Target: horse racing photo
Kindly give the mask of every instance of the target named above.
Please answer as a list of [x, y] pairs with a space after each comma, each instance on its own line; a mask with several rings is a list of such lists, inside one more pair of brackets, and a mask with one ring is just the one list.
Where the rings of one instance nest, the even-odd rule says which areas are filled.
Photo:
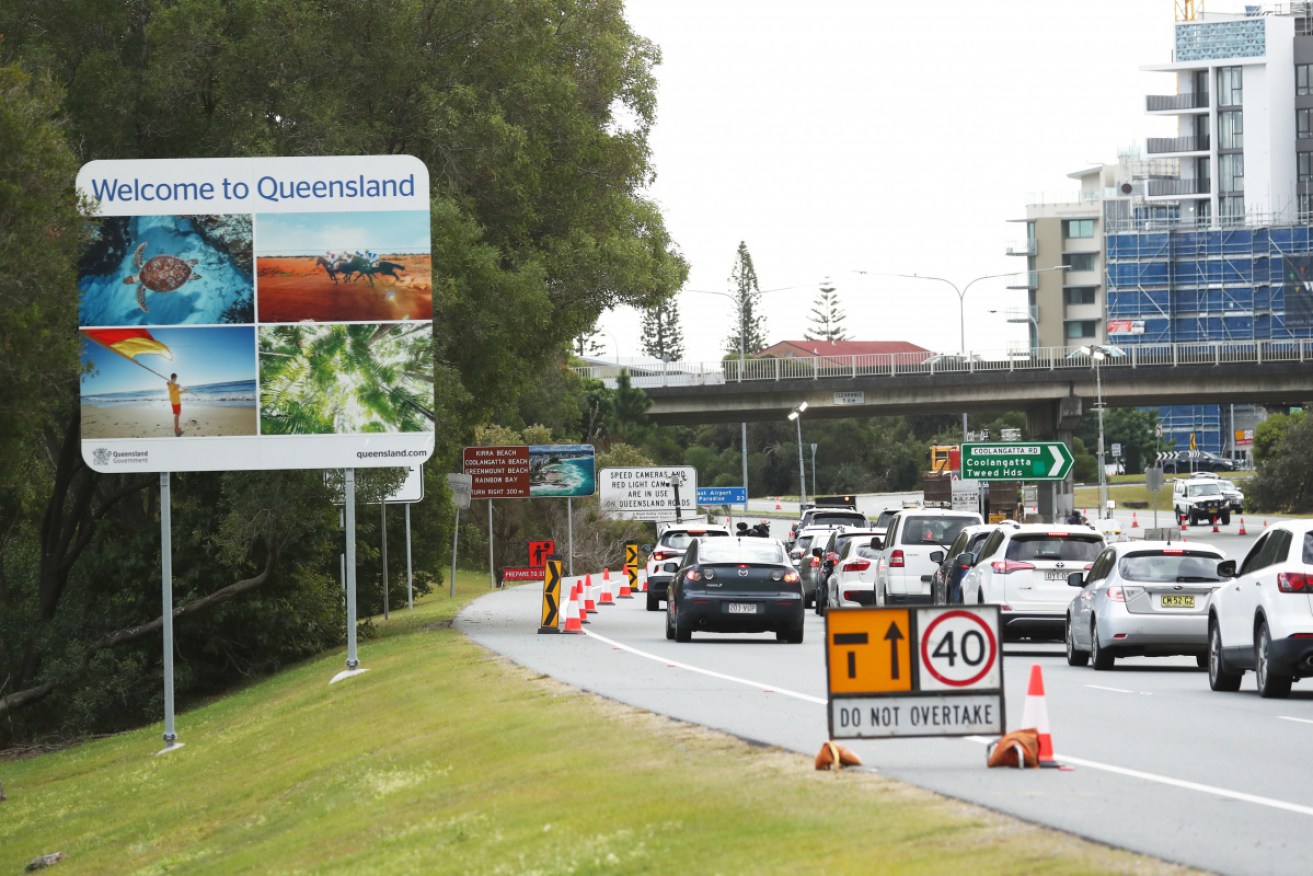
[[321, 322], [396, 321], [431, 318], [432, 288], [428, 214], [422, 211], [263, 214], [256, 216], [256, 291], [258, 320], [263, 323], [316, 321]]

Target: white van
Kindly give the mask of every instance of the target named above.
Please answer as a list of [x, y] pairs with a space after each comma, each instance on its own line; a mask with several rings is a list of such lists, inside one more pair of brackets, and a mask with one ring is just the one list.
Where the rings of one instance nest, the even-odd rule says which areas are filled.
[[929, 508], [914, 508], [899, 511], [891, 520], [877, 564], [875, 578], [875, 597], [877, 605], [912, 602], [930, 603], [932, 599], [931, 583], [934, 572], [949, 546], [965, 526], [983, 524], [979, 513]]

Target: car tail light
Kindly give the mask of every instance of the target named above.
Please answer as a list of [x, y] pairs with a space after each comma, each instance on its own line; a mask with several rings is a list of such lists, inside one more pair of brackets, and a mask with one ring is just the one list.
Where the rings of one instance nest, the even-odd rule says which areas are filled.
[[830, 552], [825, 557], [826, 561], [832, 563], [837, 562], [838, 558], [838, 554], [834, 552]]
[[1166, 555], [1184, 555], [1184, 549], [1179, 549], [1165, 548], [1160, 551], [1161, 554]]
[[868, 570], [870, 566], [869, 559], [862, 558], [847, 562], [842, 567], [842, 572], [862, 572]]
[[1304, 573], [1290, 572], [1280, 572], [1277, 577], [1278, 591], [1288, 593], [1313, 593], [1313, 577]]
[[795, 572], [791, 571], [784, 574], [783, 579], [784, 583], [794, 584], [800, 582], [800, 576]]
[[1124, 603], [1126, 600], [1124, 591], [1122, 587], [1113, 585], [1115, 586], [1109, 586], [1105, 591], [1107, 598], [1115, 602], [1120, 602]]
[[668, 551], [656, 550], [651, 554], [651, 558], [656, 561], [660, 562], [668, 559], [672, 559], [680, 556], [680, 554]]
[[810, 567], [814, 569], [819, 567], [820, 563], [820, 558], [814, 555], [813, 555], [810, 562]]
[[686, 571], [685, 576], [686, 580], [693, 581], [699, 580], [703, 577], [701, 571], [696, 568], [691, 568]]
[[890, 568], [901, 568], [905, 567], [905, 556], [903, 550], [894, 550], [891, 555], [889, 565]]
[[1016, 571], [1034, 570], [1036, 568], [1033, 563], [1011, 560], [992, 561], [991, 568], [996, 574], [1006, 575]]
[[843, 597], [845, 601], [855, 602], [860, 600], [860, 594], [865, 593], [863, 592], [869, 593], [869, 591], [862, 591], [850, 590], [843, 592]]

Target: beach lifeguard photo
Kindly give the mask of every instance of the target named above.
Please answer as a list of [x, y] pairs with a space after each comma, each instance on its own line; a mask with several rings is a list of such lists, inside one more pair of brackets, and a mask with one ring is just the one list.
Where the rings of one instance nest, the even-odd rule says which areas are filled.
[[432, 284], [428, 211], [359, 211], [341, 212], [261, 214], [256, 219], [258, 316], [261, 323], [314, 321], [331, 322], [430, 320], [432, 313]]
[[254, 329], [249, 326], [218, 327], [85, 329], [82, 333], [82, 358], [81, 417], [82, 439], [158, 438], [172, 440], [200, 437], [256, 436], [258, 426]]

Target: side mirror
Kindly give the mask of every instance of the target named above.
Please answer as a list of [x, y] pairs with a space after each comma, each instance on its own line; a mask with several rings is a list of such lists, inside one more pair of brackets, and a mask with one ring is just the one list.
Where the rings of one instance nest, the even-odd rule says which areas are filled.
[[972, 567], [976, 564], [977, 560], [976, 554], [969, 552], [964, 552], [959, 554], [955, 561], [961, 568], [968, 568]]
[[642, 544], [640, 547], [641, 551], [645, 553], [651, 553], [653, 549], [653, 544]]
[[821, 548], [817, 547], [812, 549], [811, 555], [815, 557], [821, 557], [823, 553]]
[[1067, 577], [1068, 586], [1075, 587], [1084, 587], [1085, 572], [1081, 571], [1076, 571], [1070, 573]]
[[1219, 562], [1217, 569], [1217, 575], [1222, 578], [1233, 578], [1237, 576], [1237, 561], [1233, 559], [1230, 559]]
[[883, 539], [878, 536], [871, 538], [870, 545], [874, 550], [881, 550], [883, 547]]
[[679, 568], [679, 564], [676, 562], [669, 562], [664, 564], [662, 568], [664, 572], [673, 573]]
[[946, 555], [945, 551], [934, 551], [929, 554], [929, 558], [933, 563], [938, 564], [942, 563]]

